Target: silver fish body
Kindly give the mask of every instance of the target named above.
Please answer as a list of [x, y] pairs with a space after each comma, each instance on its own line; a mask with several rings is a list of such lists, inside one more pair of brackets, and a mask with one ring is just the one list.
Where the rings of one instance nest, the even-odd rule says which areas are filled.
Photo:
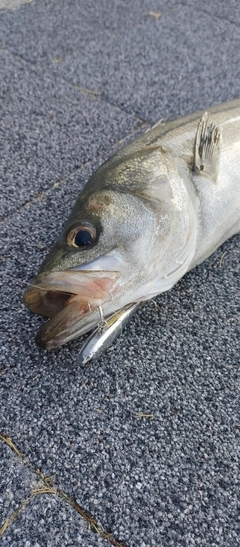
[[201, 112], [164, 124], [160, 123], [123, 148], [95, 172], [86, 185], [78, 199], [60, 237], [45, 261], [35, 282], [25, 292], [24, 301], [32, 311], [43, 314], [51, 318], [39, 332], [37, 339], [39, 346], [49, 349], [56, 347], [96, 327], [99, 321], [99, 308], [106, 318], [129, 304], [146, 300], [170, 289], [188, 271], [204, 260], [227, 239], [240, 231], [240, 99], [208, 109], [208, 113]]

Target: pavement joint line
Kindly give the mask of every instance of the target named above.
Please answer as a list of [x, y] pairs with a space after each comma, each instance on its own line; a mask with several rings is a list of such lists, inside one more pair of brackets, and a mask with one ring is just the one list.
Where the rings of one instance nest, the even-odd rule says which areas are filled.
[[30, 205], [31, 205], [38, 201], [43, 197], [48, 195], [53, 190], [58, 187], [63, 183], [67, 181], [72, 176], [78, 172], [79, 172], [90, 163], [93, 160], [89, 160], [89, 161], [83, 164], [78, 168], [69, 173], [67, 176], [60, 180], [55, 182], [53, 185], [46, 190], [42, 191], [37, 194], [30, 200], [22, 204], [19, 208], [2, 219], [0, 223], [5, 223], [23, 210]]
[[[64, 178], [57, 181], [53, 183], [51, 187], [37, 194], [30, 200], [24, 203], [17, 209], [12, 213], [4, 217], [0, 221], [0, 225], [7, 222], [11, 219], [17, 214], [18, 214], [23, 210], [30, 205], [39, 201], [43, 197], [49, 195], [51, 191], [58, 187], [69, 179], [76, 174], [89, 165], [94, 161], [95, 162], [101, 156], [98, 155], [83, 163], [81, 166], [67, 174]], [[117, 141], [109, 147], [106, 148], [105, 152], [112, 151], [112, 156], [115, 152], [114, 153], [114, 149], [120, 145], [126, 140], [130, 139], [132, 137], [137, 133], [146, 128], [146, 125], [150, 125], [145, 122], [139, 127], [134, 130]]]
[[5, 533], [10, 525], [14, 523], [18, 518], [20, 514], [37, 495], [54, 495], [63, 500], [75, 510], [89, 525], [89, 530], [92, 530], [98, 534], [101, 538], [108, 540], [113, 547], [127, 547], [126, 544], [116, 539], [111, 532], [107, 532], [97, 521], [94, 517], [90, 516], [76, 500], [68, 495], [65, 491], [57, 487], [53, 487], [52, 476], [45, 476], [40, 469], [35, 469], [33, 464], [30, 462], [29, 458], [20, 451], [12, 440], [10, 436], [2, 433], [0, 433], [0, 440], [7, 444], [14, 453], [22, 460], [24, 465], [26, 465], [39, 477], [37, 487], [33, 488], [30, 492], [20, 503], [17, 509], [8, 517], [5, 520], [0, 528], [0, 539]]
[[60, 81], [62, 83], [78, 90], [85, 93], [97, 96], [98, 96], [102, 93], [97, 91], [73, 84], [51, 73], [51, 71], [43, 66], [41, 66], [41, 69], [38, 69], [35, 64], [21, 56], [13, 52], [6, 48], [0, 47], [0, 51], [2, 51], [7, 54], [15, 58], [16, 60], [21, 62], [26, 65], [31, 67], [32, 70], [40, 76], [45, 74], [47, 76], [52, 80], [56, 81]]
[[46, 75], [52, 80], [56, 82], [58, 81], [63, 84], [80, 91], [94, 96], [104, 103], [107, 104], [113, 108], [119, 110], [123, 113], [136, 119], [142, 122], [146, 123], [150, 125], [150, 121], [143, 118], [135, 113], [129, 111], [123, 108], [109, 99], [104, 97], [102, 91], [92, 90], [76, 84], [74, 84], [63, 78], [54, 74], [48, 68], [44, 69], [43, 67], [41, 73]]
[[109, 97], [101, 96], [100, 99], [103, 102], [107, 104], [113, 108], [117, 109], [126, 114], [129, 116], [131, 116], [144, 123], [147, 125], [151, 126], [151, 122], [145, 118], [142, 117], [135, 113], [131, 112], [128, 111], [127, 108], [123, 108], [117, 104], [112, 101]]
[[18, 456], [22, 459], [26, 458], [25, 457], [25, 455], [17, 449], [16, 445], [13, 442], [11, 438], [7, 435], [1, 434], [0, 432], [0, 439], [4, 441], [15, 453]]
[[[92, 89], [81, 86], [74, 84], [71, 83], [64, 79], [56, 77], [54, 80], [59, 80], [61, 83], [66, 84], [73, 88], [85, 93], [92, 95], [98, 96], [102, 95], [100, 91], [92, 90]], [[49, 74], [48, 75], [52, 76], [50, 72], [49, 71], [45, 71]]]
[[6, 519], [0, 529], [0, 538], [3, 537], [3, 536], [11, 524], [13, 524], [18, 518], [20, 514], [29, 504], [32, 498], [31, 493], [28, 496], [21, 501], [17, 509], [11, 516]]
[[45, 75], [53, 81], [61, 83], [86, 94], [91, 95], [102, 102], [118, 110], [127, 115], [140, 121], [150, 125], [150, 121], [138, 115], [123, 108], [109, 99], [102, 96], [102, 92], [90, 89], [83, 86], [77, 85], [70, 82], [54, 74], [47, 68], [42, 67], [39, 71], [35, 64], [12, 52], [6, 48], [0, 47], [0, 51], [2, 51], [28, 66], [29, 64], [32, 70], [39, 75]]
[[119, 110], [125, 114], [134, 118], [146, 124], [150, 125], [150, 121], [136, 114], [137, 113], [130, 112], [126, 109], [122, 108], [121, 106], [116, 103], [115, 103], [110, 99], [106, 97], [103, 97], [103, 93], [100, 91], [92, 90], [88, 88], [83, 87], [76, 84], [73, 84], [67, 80], [64, 79], [54, 75], [47, 69], [45, 72], [49, 77], [55, 81], [59, 81], [65, 85], [67, 85], [82, 92], [84, 92], [91, 95], [98, 96], [101, 101], [102, 102], [109, 105], [110, 106], [115, 109]]

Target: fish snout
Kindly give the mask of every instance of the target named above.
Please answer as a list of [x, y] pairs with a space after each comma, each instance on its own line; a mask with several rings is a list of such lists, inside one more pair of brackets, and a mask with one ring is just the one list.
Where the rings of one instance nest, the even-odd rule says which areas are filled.
[[61, 345], [73, 338], [86, 332], [95, 326], [100, 321], [99, 307], [112, 300], [112, 292], [120, 275], [119, 272], [93, 271], [79, 271], [67, 270], [69, 271], [53, 272], [46, 274], [40, 274], [27, 289], [24, 294], [24, 303], [32, 312], [44, 315], [50, 318], [37, 335], [37, 343], [41, 348], [48, 349], [52, 349]]

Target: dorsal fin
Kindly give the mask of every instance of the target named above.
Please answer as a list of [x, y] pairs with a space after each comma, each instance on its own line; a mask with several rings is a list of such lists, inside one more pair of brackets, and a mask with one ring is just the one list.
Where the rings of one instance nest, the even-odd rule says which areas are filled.
[[205, 112], [200, 120], [197, 130], [194, 147], [194, 161], [193, 170], [198, 174], [202, 174], [210, 178], [215, 182], [216, 182], [218, 174], [221, 143], [221, 131], [209, 118], [209, 113]]

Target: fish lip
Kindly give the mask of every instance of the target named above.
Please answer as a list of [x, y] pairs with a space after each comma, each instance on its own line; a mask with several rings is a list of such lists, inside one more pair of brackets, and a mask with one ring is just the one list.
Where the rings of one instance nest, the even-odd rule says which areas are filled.
[[93, 271], [89, 270], [79, 271], [71, 269], [40, 274], [27, 289], [24, 294], [23, 300], [27, 307], [35, 313], [39, 313], [50, 318], [40, 330], [37, 335], [36, 340], [37, 345], [43, 349], [53, 349], [78, 336], [87, 332], [96, 325], [100, 318], [98, 307], [112, 299], [111, 292], [115, 286], [120, 274], [119, 272], [107, 271]]
[[37, 333], [35, 340], [38, 347], [49, 350], [55, 349], [81, 334], [84, 334], [84, 328], [81, 323], [87, 318], [88, 320], [88, 324], [85, 330], [89, 330], [89, 320], [94, 312], [97, 308], [91, 309], [80, 307], [74, 314], [74, 309], [70, 310], [70, 314], [66, 314], [66, 306], [61, 311], [51, 318], [41, 327]]

